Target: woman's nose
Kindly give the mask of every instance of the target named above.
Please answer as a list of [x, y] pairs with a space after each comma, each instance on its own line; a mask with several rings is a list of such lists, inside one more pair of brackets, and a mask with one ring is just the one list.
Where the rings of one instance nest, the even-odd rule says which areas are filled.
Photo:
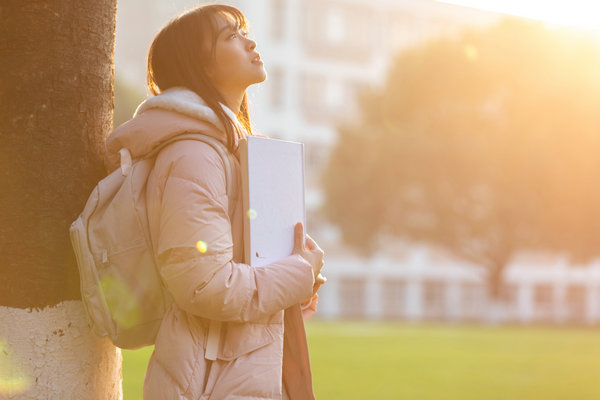
[[256, 43], [253, 39], [247, 38], [247, 46], [248, 50], [252, 51], [253, 50], [256, 48]]

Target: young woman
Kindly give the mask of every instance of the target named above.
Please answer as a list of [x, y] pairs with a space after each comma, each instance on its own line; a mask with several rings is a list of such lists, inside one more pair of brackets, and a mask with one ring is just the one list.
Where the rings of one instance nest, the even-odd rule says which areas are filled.
[[[244, 212], [239, 194], [230, 203], [226, 191], [226, 178], [223, 161], [211, 146], [199, 141], [180, 140], [166, 146], [158, 155], [146, 189], [150, 233], [161, 275], [174, 301], [163, 319], [145, 377], [144, 399], [313, 399], [307, 347], [302, 318], [315, 309], [317, 290], [322, 282], [318, 277], [323, 264], [323, 252], [311, 238], [305, 235], [301, 224], [296, 225], [293, 255], [270, 265], [255, 269], [243, 263], [242, 227]], [[265, 80], [266, 73], [255, 43], [246, 35], [246, 19], [238, 9], [223, 5], [202, 5], [170, 21], [155, 38], [148, 52], [148, 86], [154, 95], [140, 105], [134, 118], [116, 129], [107, 141], [108, 155], [116, 157], [122, 147], [128, 148], [134, 158], [143, 156], [162, 142], [185, 132], [202, 132], [225, 143], [235, 166], [234, 175], [239, 188], [238, 141], [251, 133], [246, 95], [247, 87]], [[219, 347], [214, 361], [204, 358], [210, 321], [222, 321]]]

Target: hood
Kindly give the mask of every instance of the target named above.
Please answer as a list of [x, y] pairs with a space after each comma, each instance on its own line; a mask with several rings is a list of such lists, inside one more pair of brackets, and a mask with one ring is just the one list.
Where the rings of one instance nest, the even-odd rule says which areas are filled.
[[[158, 95], [149, 98], [140, 104], [135, 113], [133, 118], [115, 129], [106, 140], [106, 165], [110, 172], [120, 165], [120, 156], [119, 151], [124, 148], [128, 150], [133, 159], [143, 157], [161, 143], [177, 135], [188, 132], [201, 132], [217, 139], [226, 144], [226, 137], [223, 125], [214, 112], [196, 93], [187, 89], [178, 87], [169, 89]], [[236, 125], [240, 126], [233, 112], [228, 107], [222, 107]]]

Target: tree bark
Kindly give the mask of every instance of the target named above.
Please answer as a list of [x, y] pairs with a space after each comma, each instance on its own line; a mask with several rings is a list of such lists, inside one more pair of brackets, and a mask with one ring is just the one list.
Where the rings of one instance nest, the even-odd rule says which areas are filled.
[[79, 299], [78, 276], [68, 234], [69, 225], [81, 210], [92, 187], [103, 174], [103, 143], [112, 126], [113, 66], [114, 33], [116, 5], [114, 0], [89, 0], [74, 2], [67, 0], [3, 0], [0, 6], [0, 174], [0, 248], [2, 271], [0, 275], [0, 305], [23, 308], [53, 305], [68, 299]]
[[[116, 0], [3, 0], [0, 4], [0, 214], [0, 338], [0, 367], [10, 370], [10, 375], [0, 374], [0, 398], [4, 393], [21, 398], [97, 398], [116, 399], [121, 397], [120, 352], [108, 342], [94, 337], [89, 330], [80, 299], [78, 274], [70, 243], [68, 228], [82, 208], [94, 184], [104, 175], [103, 158], [103, 142], [112, 127], [113, 64]], [[99, 380], [95, 376], [98, 367], [106, 371]], [[63, 376], [69, 376], [74, 383], [69, 386]], [[79, 391], [83, 386], [94, 390]]]
[[70, 300], [42, 309], [24, 309], [0, 306], [0, 398], [24, 400], [52, 399], [61, 400], [69, 399], [78, 400], [122, 400], [121, 373], [121, 352], [107, 339], [98, 339], [90, 329], [81, 301]]

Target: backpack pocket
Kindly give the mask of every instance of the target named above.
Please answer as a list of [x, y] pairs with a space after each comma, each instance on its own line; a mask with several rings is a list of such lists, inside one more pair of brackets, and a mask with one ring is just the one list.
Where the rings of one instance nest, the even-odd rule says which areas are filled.
[[116, 333], [116, 328], [103, 292], [100, 283], [100, 278], [97, 272], [95, 262], [89, 248], [87, 241], [87, 228], [84, 224], [81, 215], [72, 224], [70, 228], [70, 238], [79, 269], [81, 298], [87, 314], [90, 325], [95, 334], [102, 337], [107, 336], [113, 337]]

